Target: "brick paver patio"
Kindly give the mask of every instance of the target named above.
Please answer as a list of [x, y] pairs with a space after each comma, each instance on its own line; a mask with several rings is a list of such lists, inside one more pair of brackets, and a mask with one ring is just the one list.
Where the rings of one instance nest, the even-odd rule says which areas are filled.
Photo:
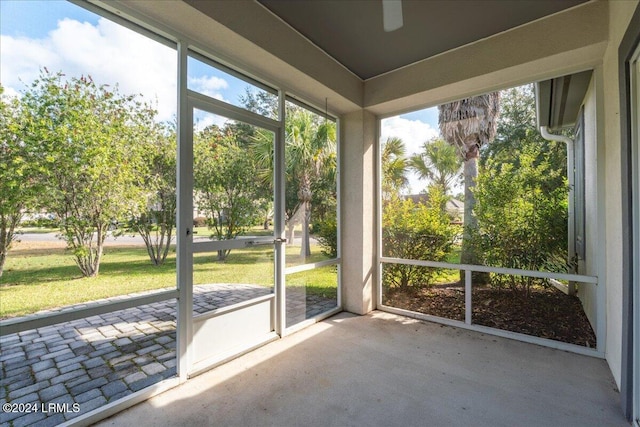
[[[54, 426], [116, 400], [176, 374], [175, 335], [176, 300], [169, 300], [0, 337], [0, 405], [7, 403], [37, 404], [37, 410], [30, 413], [13, 413], [0, 410], [0, 426]], [[201, 313], [270, 293], [271, 289], [253, 285], [216, 284], [194, 286], [194, 313]], [[287, 326], [337, 307], [335, 299], [299, 293], [288, 289], [287, 306]], [[60, 412], [61, 404], [67, 404], [66, 411]]]

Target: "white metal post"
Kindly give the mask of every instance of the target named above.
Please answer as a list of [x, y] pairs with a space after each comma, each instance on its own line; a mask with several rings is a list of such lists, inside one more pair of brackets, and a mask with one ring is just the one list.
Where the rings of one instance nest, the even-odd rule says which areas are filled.
[[275, 135], [274, 160], [274, 236], [276, 237], [275, 248], [274, 282], [275, 302], [276, 307], [275, 314], [275, 330], [278, 335], [282, 336], [286, 326], [286, 312], [285, 265], [286, 245], [284, 241], [285, 235], [284, 213], [285, 209], [285, 119], [286, 112], [285, 103], [285, 95], [282, 90], [278, 92], [280, 128]]
[[177, 372], [181, 382], [186, 381], [190, 365], [190, 349], [192, 337], [192, 303], [193, 299], [192, 288], [193, 284], [192, 271], [193, 256], [191, 251], [193, 227], [193, 198], [192, 194], [193, 174], [193, 113], [188, 103], [187, 86], [187, 55], [188, 45], [181, 40], [178, 44], [178, 74], [177, 155], [177, 229], [176, 233], [177, 249], [177, 284], [179, 292], [177, 315]]
[[472, 271], [467, 269], [465, 271], [465, 322], [468, 326], [472, 324]]
[[[568, 240], [567, 244], [568, 254], [568, 262], [570, 266], [576, 259], [577, 261], [575, 246], [575, 222], [576, 224], [575, 215], [576, 198], [575, 183], [575, 147], [576, 141], [566, 144], [567, 150], [567, 174], [569, 190], [568, 199]], [[572, 281], [568, 281], [568, 295], [575, 295], [576, 282]], [[574, 273], [578, 274], [581, 272], [577, 264]]]

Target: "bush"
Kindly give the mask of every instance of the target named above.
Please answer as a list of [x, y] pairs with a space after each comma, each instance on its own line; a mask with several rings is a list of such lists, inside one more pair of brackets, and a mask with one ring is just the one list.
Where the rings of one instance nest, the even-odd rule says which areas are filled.
[[28, 227], [49, 228], [56, 228], [58, 225], [58, 221], [53, 218], [41, 217], [35, 219], [22, 221], [20, 224], [23, 227]]
[[193, 226], [196, 227], [203, 227], [207, 226], [207, 218], [202, 216], [198, 216], [193, 219]]
[[335, 213], [332, 215], [326, 215], [324, 219], [318, 222], [313, 224], [312, 230], [322, 249], [322, 253], [331, 258], [336, 258], [337, 256], [338, 235], [337, 230], [337, 220]]
[[[566, 271], [568, 200], [567, 202], [568, 186], [562, 170], [554, 170], [545, 155], [525, 147], [520, 154], [520, 166], [516, 169], [512, 164], [488, 162], [486, 168], [478, 177], [475, 193], [477, 202], [475, 210], [480, 228], [474, 233], [473, 238], [477, 243], [485, 265], [528, 270]], [[547, 285], [546, 280], [506, 275], [492, 275], [491, 282], [494, 286], [505, 287], [528, 294], [532, 285]]]
[[[450, 224], [450, 219], [446, 211], [442, 209], [444, 197], [439, 190], [431, 188], [427, 203], [414, 203], [411, 199], [404, 200], [394, 197], [383, 206], [382, 234], [383, 256], [388, 257], [418, 260], [445, 261], [452, 248], [455, 235], [455, 227]], [[386, 264], [383, 270], [383, 283], [388, 287], [397, 287], [401, 288], [429, 286], [437, 269], [399, 264]]]

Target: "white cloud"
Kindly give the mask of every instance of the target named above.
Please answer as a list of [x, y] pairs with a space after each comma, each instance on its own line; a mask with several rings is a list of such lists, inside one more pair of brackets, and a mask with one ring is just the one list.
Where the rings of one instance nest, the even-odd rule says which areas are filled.
[[222, 129], [227, 123], [231, 122], [231, 120], [221, 116], [208, 113], [200, 110], [196, 110], [194, 116], [194, 127], [195, 131], [201, 131], [206, 128], [212, 125], [216, 125]]
[[219, 90], [228, 88], [228, 83], [224, 79], [214, 76], [202, 76], [200, 77], [189, 77], [188, 82], [189, 88], [193, 90], [219, 100], [227, 102]]
[[0, 76], [8, 94], [14, 94], [24, 89], [37, 77], [41, 68], [45, 67], [51, 72], [61, 71], [67, 76], [90, 75], [96, 83], [113, 85], [117, 83], [122, 94], [143, 94], [145, 100], [154, 104], [158, 110], [160, 120], [173, 120], [177, 103], [176, 86], [176, 51], [105, 19], [100, 17], [97, 26], [86, 22], [82, 23], [71, 19], [63, 19], [45, 38], [37, 39], [22, 37], [1, 36]]
[[[438, 130], [428, 123], [417, 120], [409, 120], [398, 116], [382, 120], [381, 127], [380, 143], [383, 144], [389, 137], [398, 137], [404, 142], [407, 152], [407, 157], [420, 152], [422, 144], [428, 140], [438, 136]], [[410, 173], [409, 176], [410, 193], [417, 193], [425, 189], [426, 182], [418, 178], [414, 173]]]
[[404, 143], [407, 150], [407, 155], [418, 153], [421, 149], [421, 145], [426, 141], [435, 137], [439, 134], [438, 130], [433, 128], [430, 124], [417, 120], [409, 120], [398, 116], [382, 120], [381, 129], [381, 143], [383, 143], [390, 137], [399, 137]]

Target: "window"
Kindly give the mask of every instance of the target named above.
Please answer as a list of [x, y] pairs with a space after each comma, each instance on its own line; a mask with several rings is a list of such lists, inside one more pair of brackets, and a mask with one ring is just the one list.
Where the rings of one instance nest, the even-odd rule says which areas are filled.
[[285, 278], [287, 302], [286, 318], [287, 328], [338, 307], [339, 258], [338, 249], [338, 182], [337, 133], [336, 122], [328, 116], [292, 99], [286, 101], [285, 142], [285, 220], [287, 244]]

